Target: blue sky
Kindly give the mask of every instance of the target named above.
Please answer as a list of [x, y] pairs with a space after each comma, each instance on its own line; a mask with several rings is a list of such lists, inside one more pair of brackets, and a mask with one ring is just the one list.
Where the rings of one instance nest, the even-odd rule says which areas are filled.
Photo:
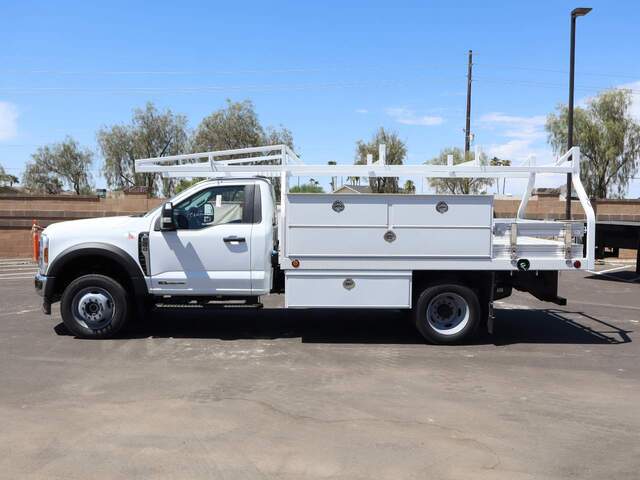
[[[96, 149], [95, 132], [100, 126], [129, 121], [132, 109], [148, 101], [188, 116], [191, 129], [206, 115], [223, 105], [225, 99], [252, 99], [264, 125], [284, 125], [293, 132], [297, 149], [307, 163], [353, 162], [355, 140], [369, 137], [379, 125], [396, 130], [409, 146], [408, 163], [418, 163], [435, 156], [443, 147], [463, 145], [467, 50], [474, 50], [472, 125], [476, 144], [488, 153], [520, 161], [533, 153], [542, 164], [550, 155], [543, 129], [544, 117], [567, 98], [569, 13], [575, 6], [592, 6], [594, 12], [578, 20], [576, 97], [579, 102], [610, 86], [630, 85], [640, 93], [640, 68], [636, 48], [640, 2], [587, 1], [584, 5], [565, 1], [511, 2], [331, 2], [204, 2], [185, 0], [181, 2], [41, 2], [1, 0], [0, 9], [3, 25], [0, 37], [0, 164], [18, 176], [32, 153], [38, 146], [72, 136], [87, 147]], [[628, 196], [640, 197], [640, 186], [636, 181]], [[633, 109], [640, 119], [640, 95]], [[97, 155], [94, 170], [99, 171], [101, 160]]]

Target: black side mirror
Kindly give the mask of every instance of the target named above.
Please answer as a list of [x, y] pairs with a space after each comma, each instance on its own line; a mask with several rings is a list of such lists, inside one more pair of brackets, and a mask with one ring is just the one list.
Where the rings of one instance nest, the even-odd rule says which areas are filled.
[[168, 202], [163, 205], [161, 214], [160, 231], [172, 231], [176, 230], [174, 219], [173, 210], [173, 204], [170, 202]]

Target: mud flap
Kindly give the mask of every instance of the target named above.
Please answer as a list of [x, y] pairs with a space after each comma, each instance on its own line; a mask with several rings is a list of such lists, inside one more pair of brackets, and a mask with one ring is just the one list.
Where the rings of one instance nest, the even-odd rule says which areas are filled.
[[508, 280], [515, 289], [521, 291], [529, 293], [539, 300], [550, 302], [562, 306], [567, 304], [566, 298], [558, 296], [558, 271], [519, 271], [512, 272]]

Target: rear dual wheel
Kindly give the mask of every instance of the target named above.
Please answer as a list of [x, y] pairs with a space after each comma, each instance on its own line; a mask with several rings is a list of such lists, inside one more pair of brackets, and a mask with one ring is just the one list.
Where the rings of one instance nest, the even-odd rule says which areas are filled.
[[444, 284], [427, 287], [419, 295], [413, 309], [413, 317], [416, 327], [427, 341], [434, 344], [448, 344], [459, 343], [470, 338], [475, 332], [480, 321], [481, 310], [478, 297], [474, 291], [468, 287], [458, 284]]

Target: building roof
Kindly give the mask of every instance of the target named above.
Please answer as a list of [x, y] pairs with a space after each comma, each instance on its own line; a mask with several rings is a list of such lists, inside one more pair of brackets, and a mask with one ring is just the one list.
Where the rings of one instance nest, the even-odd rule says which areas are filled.
[[356, 193], [360, 194], [367, 193], [373, 193], [368, 185], [359, 185], [345, 184], [333, 191], [332, 193]]

